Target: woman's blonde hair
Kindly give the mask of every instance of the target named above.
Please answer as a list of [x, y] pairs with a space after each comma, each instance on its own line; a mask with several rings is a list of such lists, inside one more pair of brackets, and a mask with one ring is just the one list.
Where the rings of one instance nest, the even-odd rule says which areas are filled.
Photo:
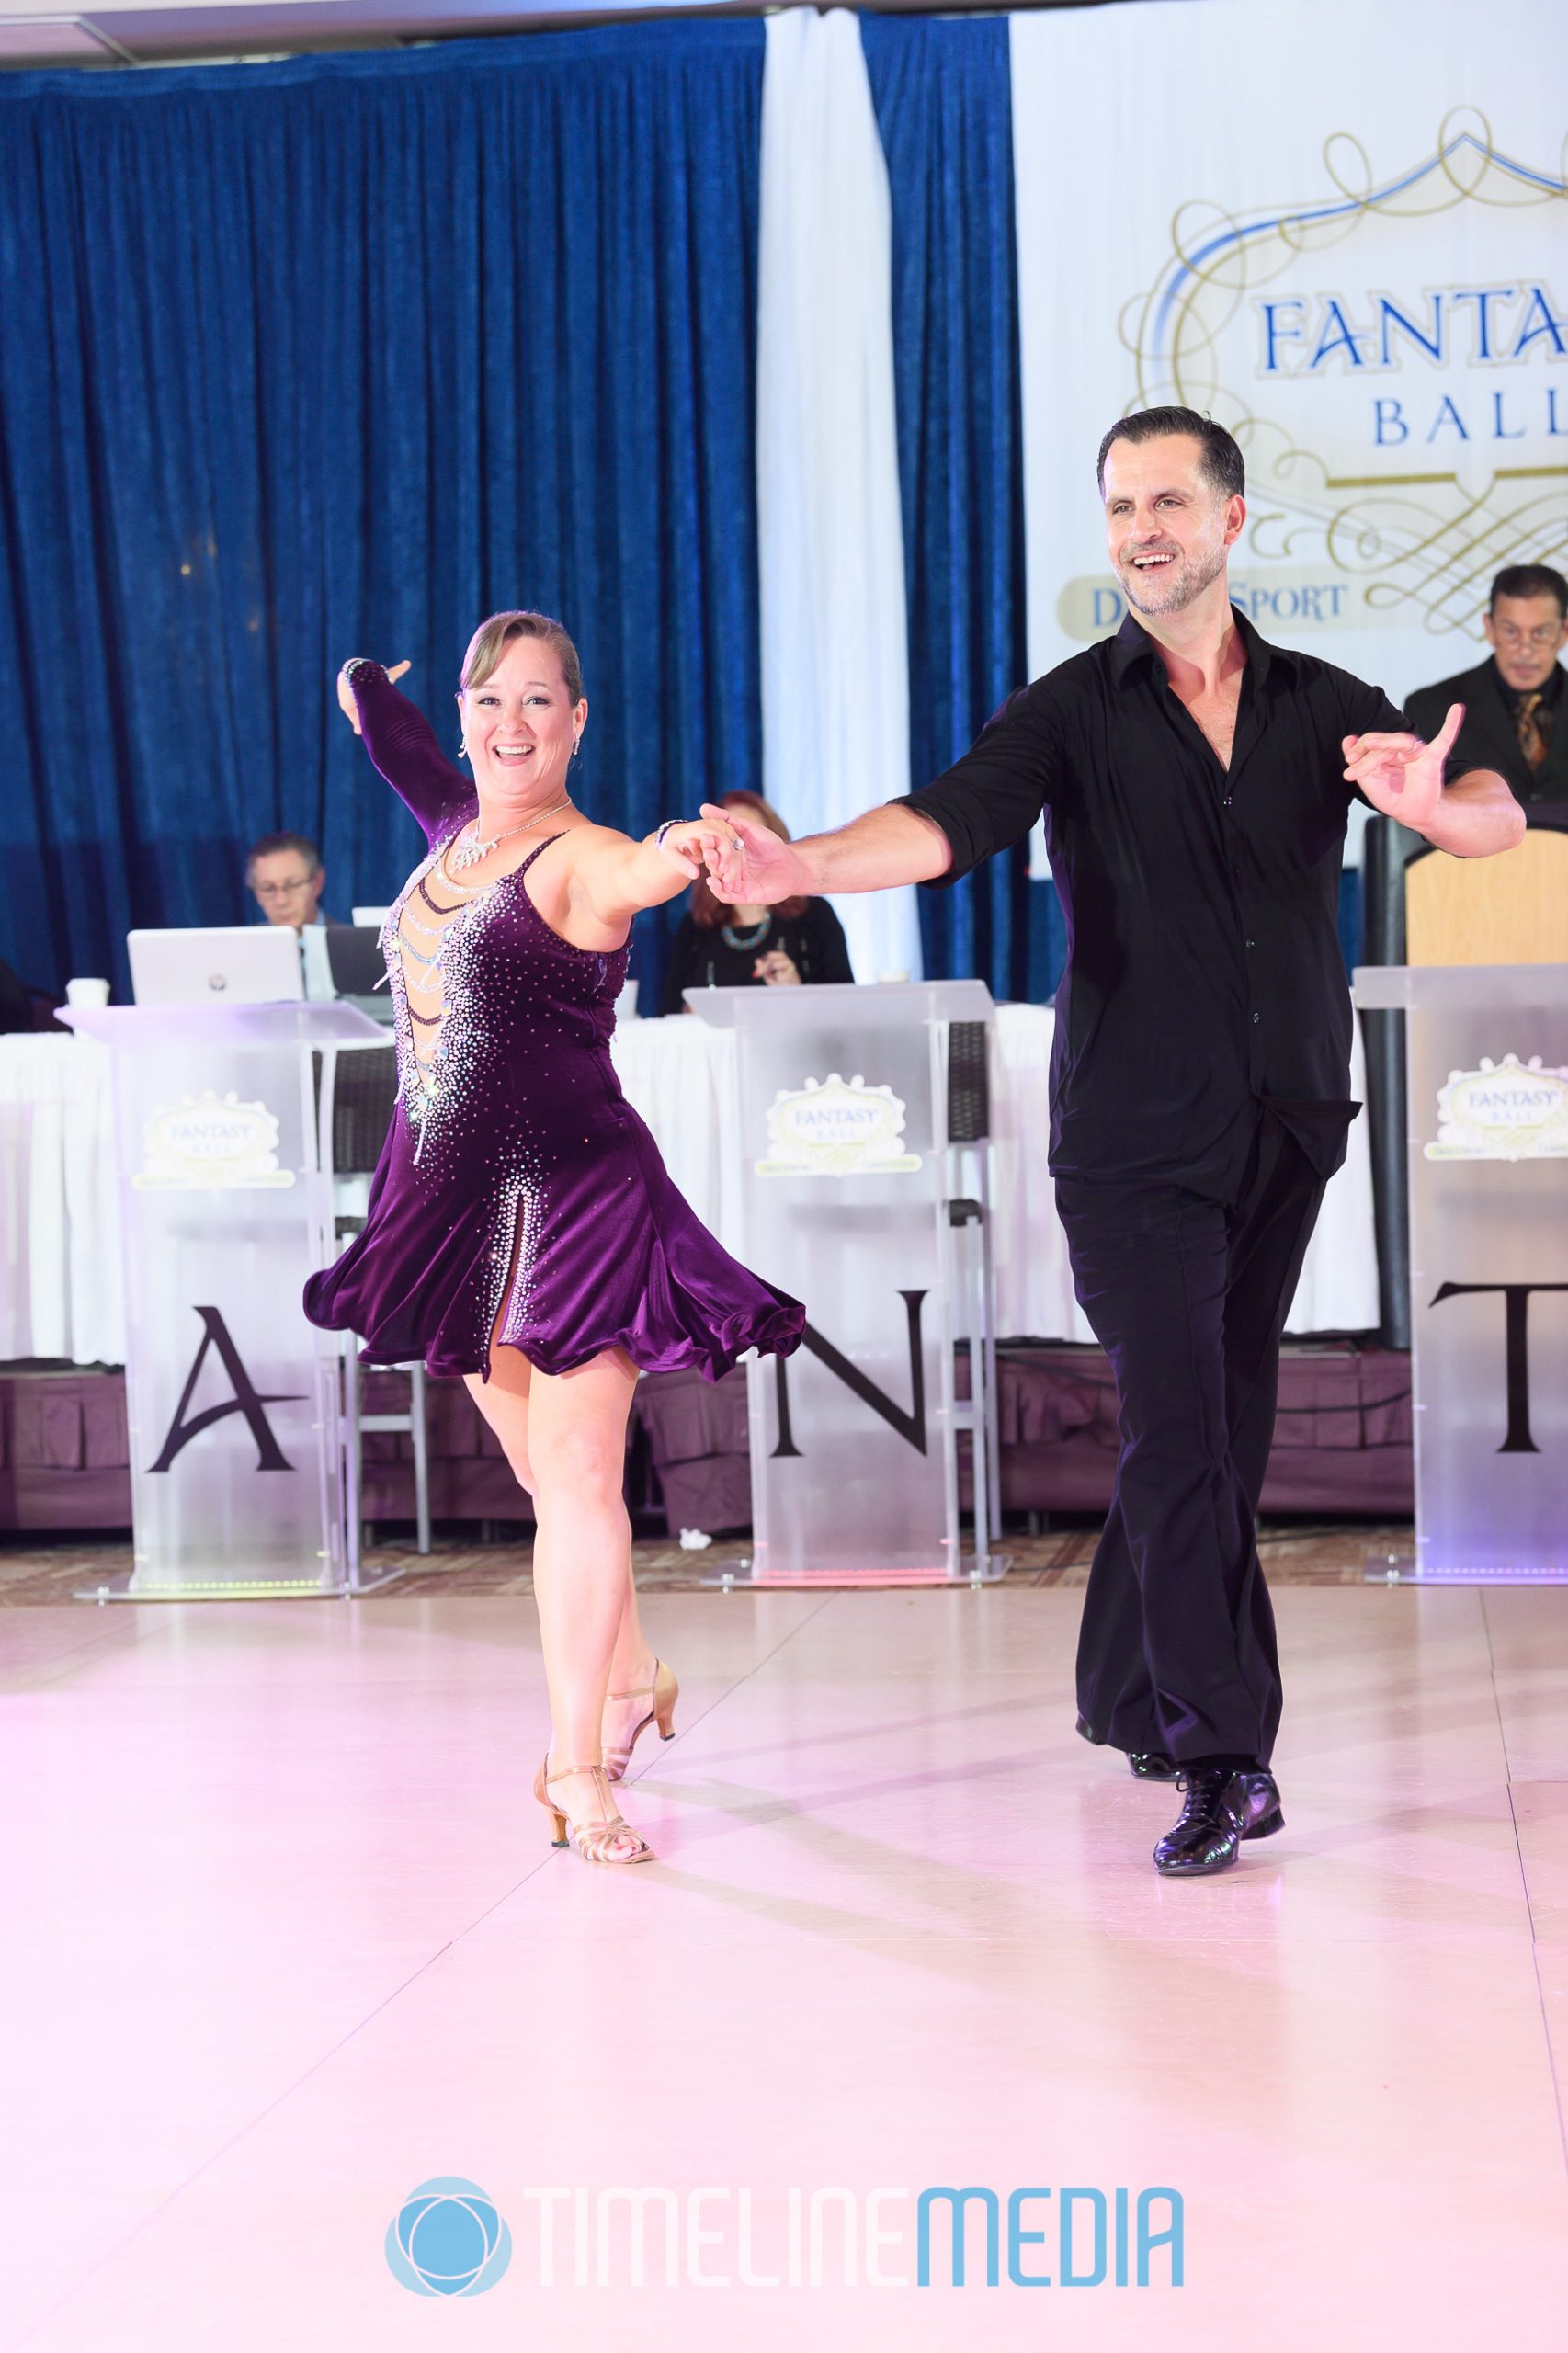
[[559, 658], [569, 699], [574, 705], [583, 699], [584, 690], [579, 655], [571, 636], [560, 622], [548, 615], [531, 610], [506, 610], [492, 615], [481, 624], [470, 642], [460, 672], [460, 686], [465, 692], [478, 688], [493, 676], [510, 642], [520, 638], [534, 638], [551, 646]]

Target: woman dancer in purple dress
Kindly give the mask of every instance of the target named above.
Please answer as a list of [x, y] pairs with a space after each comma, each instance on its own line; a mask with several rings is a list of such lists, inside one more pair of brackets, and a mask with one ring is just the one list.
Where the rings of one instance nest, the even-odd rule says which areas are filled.
[[620, 1817], [609, 1790], [650, 1722], [669, 1739], [676, 1683], [648, 1646], [639, 1623], [622, 1490], [626, 1424], [639, 1371], [696, 1367], [715, 1380], [750, 1347], [788, 1355], [800, 1343], [804, 1310], [728, 1257], [670, 1182], [650, 1132], [623, 1098], [608, 1050], [633, 914], [675, 897], [701, 871], [714, 821], [666, 825], [642, 844], [592, 822], [571, 803], [567, 775], [588, 714], [575, 648], [560, 624], [536, 613], [506, 611], [485, 621], [468, 648], [458, 700], [472, 779], [442, 756], [429, 724], [375, 662], [352, 660], [339, 676], [339, 698], [375, 763], [423, 826], [430, 847], [392, 909], [383, 936], [394, 1011], [400, 1094], [361, 1232], [340, 1259], [306, 1287], [306, 1312], [318, 1325], [358, 1333], [367, 1363], [425, 1360], [435, 1374], [460, 1374], [535, 1506], [533, 1571], [553, 1730], [534, 1792], [554, 1817], [556, 1840], [595, 1862], [641, 1862], [652, 1849]]

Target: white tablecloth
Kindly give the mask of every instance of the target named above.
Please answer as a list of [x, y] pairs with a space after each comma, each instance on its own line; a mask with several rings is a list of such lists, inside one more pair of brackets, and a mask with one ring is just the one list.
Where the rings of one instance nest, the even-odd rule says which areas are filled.
[[[1047, 1166], [1049, 1138], [1048, 1069], [1055, 1018], [1051, 1008], [1018, 1004], [997, 1008], [996, 1072], [994, 1104], [993, 1213], [997, 1286], [997, 1329], [1004, 1336], [1091, 1341], [1093, 1334], [1074, 1300], [1063, 1234], [1056, 1218]], [[1380, 1308], [1368, 1120], [1364, 1112], [1352, 1125], [1346, 1161], [1328, 1188], [1286, 1328], [1293, 1335], [1368, 1330], [1378, 1325]], [[1365, 1101], [1364, 1064], [1358, 1026], [1352, 1049], [1351, 1092]]]
[[[124, 1360], [123, 1312], [108, 1051], [84, 1039], [0, 1036], [0, 1360], [39, 1356], [85, 1362]], [[1047, 1167], [1047, 1074], [1054, 1018], [1049, 1008], [1019, 1005], [998, 1008], [994, 1074], [993, 1178], [998, 1331], [1005, 1336], [1080, 1340], [1093, 1337], [1076, 1304]], [[735, 1104], [734, 1036], [693, 1019], [625, 1023], [614, 1038], [614, 1059], [628, 1097], [655, 1134], [676, 1184], [727, 1246], [737, 1246], [737, 1173], [722, 1143]], [[1292, 1334], [1369, 1329], [1377, 1324], [1379, 1308], [1367, 1120], [1355, 1122], [1346, 1165], [1331, 1184], [1289, 1322]], [[1363, 1093], [1359, 1039], [1352, 1068], [1353, 1092]]]
[[108, 1051], [85, 1040], [49, 1034], [0, 1039], [0, 1361], [32, 1357], [91, 1363], [124, 1361], [124, 1318], [117, 1176]]

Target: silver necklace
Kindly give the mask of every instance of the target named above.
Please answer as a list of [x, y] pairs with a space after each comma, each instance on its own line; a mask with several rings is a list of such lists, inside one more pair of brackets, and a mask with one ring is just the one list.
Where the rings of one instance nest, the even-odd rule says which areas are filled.
[[[449, 849], [443, 860], [449, 871], [460, 871], [479, 863], [504, 840], [532, 830], [551, 817], [572, 804], [569, 796], [524, 824], [503, 831], [487, 840], [480, 841], [476, 835], [455, 852]], [[472, 822], [477, 828], [477, 819]]]

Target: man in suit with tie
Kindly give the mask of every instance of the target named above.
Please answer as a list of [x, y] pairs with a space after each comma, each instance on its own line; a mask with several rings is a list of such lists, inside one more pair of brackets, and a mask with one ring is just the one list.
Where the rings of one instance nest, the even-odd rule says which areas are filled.
[[1404, 704], [1412, 729], [1427, 737], [1436, 733], [1449, 705], [1462, 702], [1466, 714], [1449, 765], [1455, 773], [1480, 767], [1501, 773], [1520, 802], [1568, 801], [1568, 710], [1565, 707], [1565, 671], [1558, 657], [1568, 642], [1568, 579], [1546, 564], [1518, 564], [1503, 569], [1494, 582], [1484, 628], [1493, 656], [1476, 667], [1412, 693]]

